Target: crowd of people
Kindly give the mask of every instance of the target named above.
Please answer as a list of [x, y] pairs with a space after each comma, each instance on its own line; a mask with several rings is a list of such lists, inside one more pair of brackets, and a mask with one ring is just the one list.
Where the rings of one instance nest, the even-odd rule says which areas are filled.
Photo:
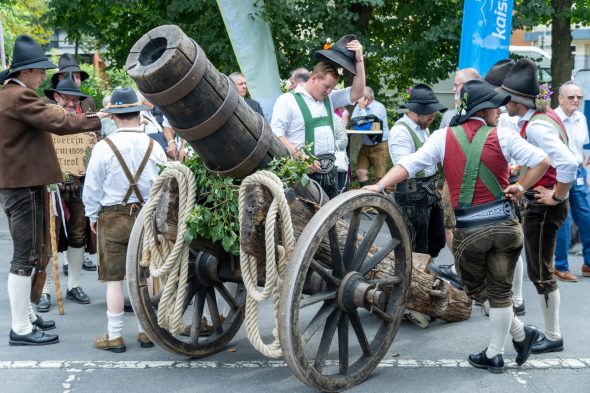
[[[362, 138], [354, 172], [360, 186], [369, 191], [391, 194], [403, 211], [411, 228], [413, 251], [437, 257], [446, 244], [454, 254], [454, 265], [429, 264], [429, 269], [465, 292], [479, 304], [489, 303], [490, 339], [485, 350], [467, 357], [472, 366], [502, 373], [505, 338], [511, 334], [519, 366], [532, 354], [564, 350], [559, 321], [560, 295], [557, 280], [578, 281], [567, 264], [572, 219], [580, 229], [584, 260], [582, 275], [590, 278], [590, 204], [584, 147], [589, 142], [586, 119], [579, 109], [583, 89], [572, 80], [559, 88], [559, 107], [554, 110], [547, 106], [547, 93], [538, 85], [536, 65], [529, 59], [499, 61], [482, 79], [475, 69], [458, 70], [455, 79], [455, 108], [445, 108], [428, 85], [416, 84], [401, 107], [407, 111], [391, 124], [385, 106], [376, 100], [374, 90], [366, 85], [363, 46], [354, 36], [345, 36], [330, 48], [316, 52], [318, 62], [310, 71], [299, 67], [291, 72], [288, 91], [275, 100], [270, 127], [292, 157], [306, 157], [303, 147], [309, 146], [315, 159], [308, 172], [330, 199], [345, 191], [343, 181], [348, 177], [347, 128], [355, 128]], [[99, 112], [93, 100], [79, 89], [87, 75], [71, 55], [63, 55], [56, 66], [44, 54], [39, 44], [26, 35], [17, 37], [11, 66], [0, 78], [4, 86], [0, 93], [0, 201], [8, 219], [14, 250], [8, 281], [12, 321], [8, 342], [12, 345], [42, 345], [60, 342], [58, 335], [46, 333], [56, 325], [38, 315], [51, 309], [50, 278], [39, 294], [35, 291], [46, 265], [41, 251], [47, 221], [54, 218], [47, 210], [47, 200], [57, 191], [46, 186], [59, 183], [64, 220], [59, 232], [59, 250], [67, 252], [67, 299], [84, 305], [92, 302], [81, 287], [81, 270], [97, 269], [85, 256], [85, 252], [98, 253], [98, 279], [106, 284], [107, 333], [93, 341], [96, 348], [119, 353], [127, 350], [123, 337], [125, 255], [132, 226], [158, 174], [158, 166], [169, 160], [182, 160], [191, 150], [157, 108], [131, 88], [118, 88], [104, 100]], [[93, 132], [98, 136], [84, 174], [63, 176], [50, 134], [66, 135], [84, 132]], [[524, 324], [518, 317], [526, 314], [521, 290], [525, 262], [520, 256], [524, 247], [527, 273], [536, 288], [543, 311], [543, 330]], [[251, 109], [264, 117], [260, 103], [247, 97], [246, 76], [235, 72], [228, 76]], [[35, 93], [50, 68], [58, 68], [43, 100]], [[351, 87], [335, 89], [340, 80], [339, 67], [353, 74]], [[153, 345], [138, 322], [138, 340], [143, 348]], [[437, 112], [444, 114], [439, 128], [431, 133]], [[22, 151], [36, 155], [34, 161]]]

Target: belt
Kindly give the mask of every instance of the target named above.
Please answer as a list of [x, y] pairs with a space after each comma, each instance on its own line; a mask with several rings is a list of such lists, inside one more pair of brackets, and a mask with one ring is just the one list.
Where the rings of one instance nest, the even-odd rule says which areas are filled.
[[407, 193], [411, 193], [420, 191], [424, 190], [432, 194], [435, 194], [438, 187], [438, 175], [433, 175], [433, 176], [421, 178], [408, 179], [396, 185], [396, 192]]
[[135, 203], [130, 203], [114, 205], [106, 206], [102, 206], [98, 214], [106, 212], [120, 211], [129, 212], [131, 215], [135, 210], [139, 211], [142, 207], [142, 204], [138, 202], [133, 202]]
[[514, 204], [511, 200], [503, 200], [505, 199], [470, 207], [454, 209], [456, 220], [456, 228], [462, 229], [479, 227], [497, 223], [510, 219], [517, 219], [517, 213]]

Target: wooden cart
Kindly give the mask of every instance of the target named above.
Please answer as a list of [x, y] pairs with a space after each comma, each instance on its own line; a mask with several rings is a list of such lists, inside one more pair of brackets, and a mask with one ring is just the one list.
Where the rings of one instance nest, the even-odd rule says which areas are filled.
[[[289, 257], [280, 292], [278, 323], [279, 336], [284, 358], [295, 375], [308, 385], [323, 391], [340, 391], [360, 383], [371, 373], [388, 351], [402, 319], [412, 268], [411, 241], [403, 215], [392, 199], [379, 194], [362, 191], [349, 191], [320, 206], [295, 192], [289, 192], [288, 198], [297, 243]], [[127, 61], [127, 69], [144, 95], [160, 107], [174, 127], [191, 145], [203, 159], [208, 168], [226, 175], [242, 177], [266, 165], [272, 157], [284, 155], [286, 151], [270, 131], [269, 126], [238, 97], [229, 82], [206, 58], [202, 49], [176, 26], [161, 26], [149, 32], [136, 43]], [[134, 309], [148, 336], [159, 346], [175, 354], [198, 358], [211, 355], [221, 350], [231, 341], [243, 322], [246, 293], [242, 280], [239, 258], [224, 251], [220, 244], [200, 239], [192, 240], [183, 319], [190, 328], [182, 335], [173, 335], [158, 325], [156, 314], [159, 300], [158, 292], [150, 294], [148, 270], [140, 265], [144, 217], [141, 213], [134, 227], [129, 244], [127, 275]], [[253, 186], [248, 195], [248, 210], [242, 217], [242, 226], [247, 225], [240, 242], [253, 253], [263, 255], [264, 245], [260, 239], [269, 202], [264, 189]], [[208, 310], [214, 331], [209, 335], [201, 334], [204, 313]], [[370, 221], [362, 220], [362, 211], [371, 207], [376, 214]], [[162, 214], [165, 221], [174, 221], [174, 207]], [[174, 193], [172, 199], [162, 204], [166, 210], [174, 204]]]

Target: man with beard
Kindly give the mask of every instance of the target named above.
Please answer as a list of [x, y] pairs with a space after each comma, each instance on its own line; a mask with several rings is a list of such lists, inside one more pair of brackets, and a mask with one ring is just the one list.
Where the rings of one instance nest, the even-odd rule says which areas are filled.
[[[437, 257], [440, 251], [445, 245], [444, 213], [441, 198], [438, 189], [440, 179], [437, 166], [432, 165], [419, 172], [414, 176], [398, 184], [394, 196], [396, 201], [403, 209], [413, 228], [413, 251], [428, 254], [433, 258]], [[391, 128], [389, 140], [389, 153], [394, 166], [404, 157], [418, 150], [426, 141], [430, 134], [428, 127], [433, 122], [436, 112], [444, 112], [447, 108], [440, 104], [431, 88], [424, 84], [418, 84], [412, 88], [409, 101], [400, 107], [410, 110]]]
[[[89, 234], [88, 225], [81, 196], [84, 178], [70, 174], [66, 174], [68, 180], [61, 190], [61, 194], [67, 210], [66, 229], [61, 228], [60, 238], [66, 239], [67, 246], [66, 253], [68, 261], [68, 281], [66, 297], [71, 300], [80, 304], [90, 304], [90, 299], [80, 285], [80, 277], [83, 264], [84, 253]], [[65, 78], [61, 79], [55, 89], [46, 89], [45, 94], [47, 98], [55, 102], [69, 114], [76, 114], [82, 98], [89, 97], [80, 91], [70, 73]], [[50, 280], [47, 278], [39, 303], [36, 308], [40, 312], [48, 312], [50, 308]]]
[[[481, 353], [469, 355], [468, 360], [474, 367], [486, 369], [494, 373], [503, 373], [504, 363], [503, 359], [504, 343], [509, 332], [513, 339], [513, 344], [517, 352], [516, 363], [521, 366], [528, 358], [533, 345], [541, 333], [533, 326], [525, 325], [513, 314], [511, 290], [514, 269], [523, 246], [523, 233], [517, 218], [513, 199], [521, 198], [523, 189], [534, 184], [550, 165], [546, 153], [527, 143], [515, 132], [507, 128], [496, 128], [500, 107], [510, 101], [510, 96], [495, 91], [483, 81], [475, 80], [464, 84], [461, 91], [462, 102], [458, 114], [453, 117], [450, 127], [436, 131], [418, 151], [400, 159], [399, 163], [386, 174], [380, 183], [363, 188], [372, 191], [383, 192], [384, 188], [397, 184], [430, 166], [442, 163], [445, 178], [449, 186], [450, 196], [457, 222], [454, 230], [453, 253], [466, 293], [479, 304], [489, 300], [491, 308], [489, 317], [491, 338], [488, 346]], [[518, 184], [509, 185], [507, 166], [512, 158], [530, 168]]]
[[544, 329], [542, 337], [533, 347], [533, 353], [557, 352], [563, 350], [563, 340], [560, 329], [559, 318], [560, 293], [552, 271], [555, 246], [558, 229], [566, 219], [569, 208], [568, 197], [571, 184], [575, 179], [578, 166], [573, 154], [569, 151], [566, 131], [561, 120], [554, 111], [546, 106], [547, 96], [540, 95], [536, 65], [532, 60], [524, 58], [518, 61], [507, 75], [498, 91], [509, 93], [512, 100], [505, 105], [510, 116], [519, 116], [518, 124], [521, 128], [520, 135], [533, 145], [543, 150], [549, 157], [552, 165], [538, 183], [528, 183], [522, 190], [525, 194], [525, 208], [523, 216], [523, 229], [525, 237], [525, 245], [528, 276], [535, 286], [542, 306], [544, 321]]

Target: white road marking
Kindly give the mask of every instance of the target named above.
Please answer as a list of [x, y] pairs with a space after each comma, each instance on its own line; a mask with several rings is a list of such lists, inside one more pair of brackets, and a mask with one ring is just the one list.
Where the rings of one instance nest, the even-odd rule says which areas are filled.
[[[201, 369], [236, 369], [259, 368], [282, 368], [287, 367], [286, 362], [274, 360], [258, 361], [239, 361], [233, 362], [188, 360], [184, 361], [67, 361], [54, 360], [50, 361], [0, 361], [0, 370], [5, 369], [65, 369], [72, 373], [82, 372], [88, 370], [111, 369], [167, 369], [178, 368]], [[472, 368], [466, 360], [458, 359], [425, 360], [415, 359], [389, 359], [380, 361], [378, 367], [421, 368]], [[530, 360], [517, 370], [554, 369], [579, 369], [590, 368], [590, 358], [568, 359], [555, 358], [551, 359], [538, 359]], [[505, 363], [508, 369], [518, 369], [515, 363], [508, 359]], [[338, 361], [326, 361], [327, 365], [337, 365]], [[65, 383], [73, 381], [70, 374]]]

